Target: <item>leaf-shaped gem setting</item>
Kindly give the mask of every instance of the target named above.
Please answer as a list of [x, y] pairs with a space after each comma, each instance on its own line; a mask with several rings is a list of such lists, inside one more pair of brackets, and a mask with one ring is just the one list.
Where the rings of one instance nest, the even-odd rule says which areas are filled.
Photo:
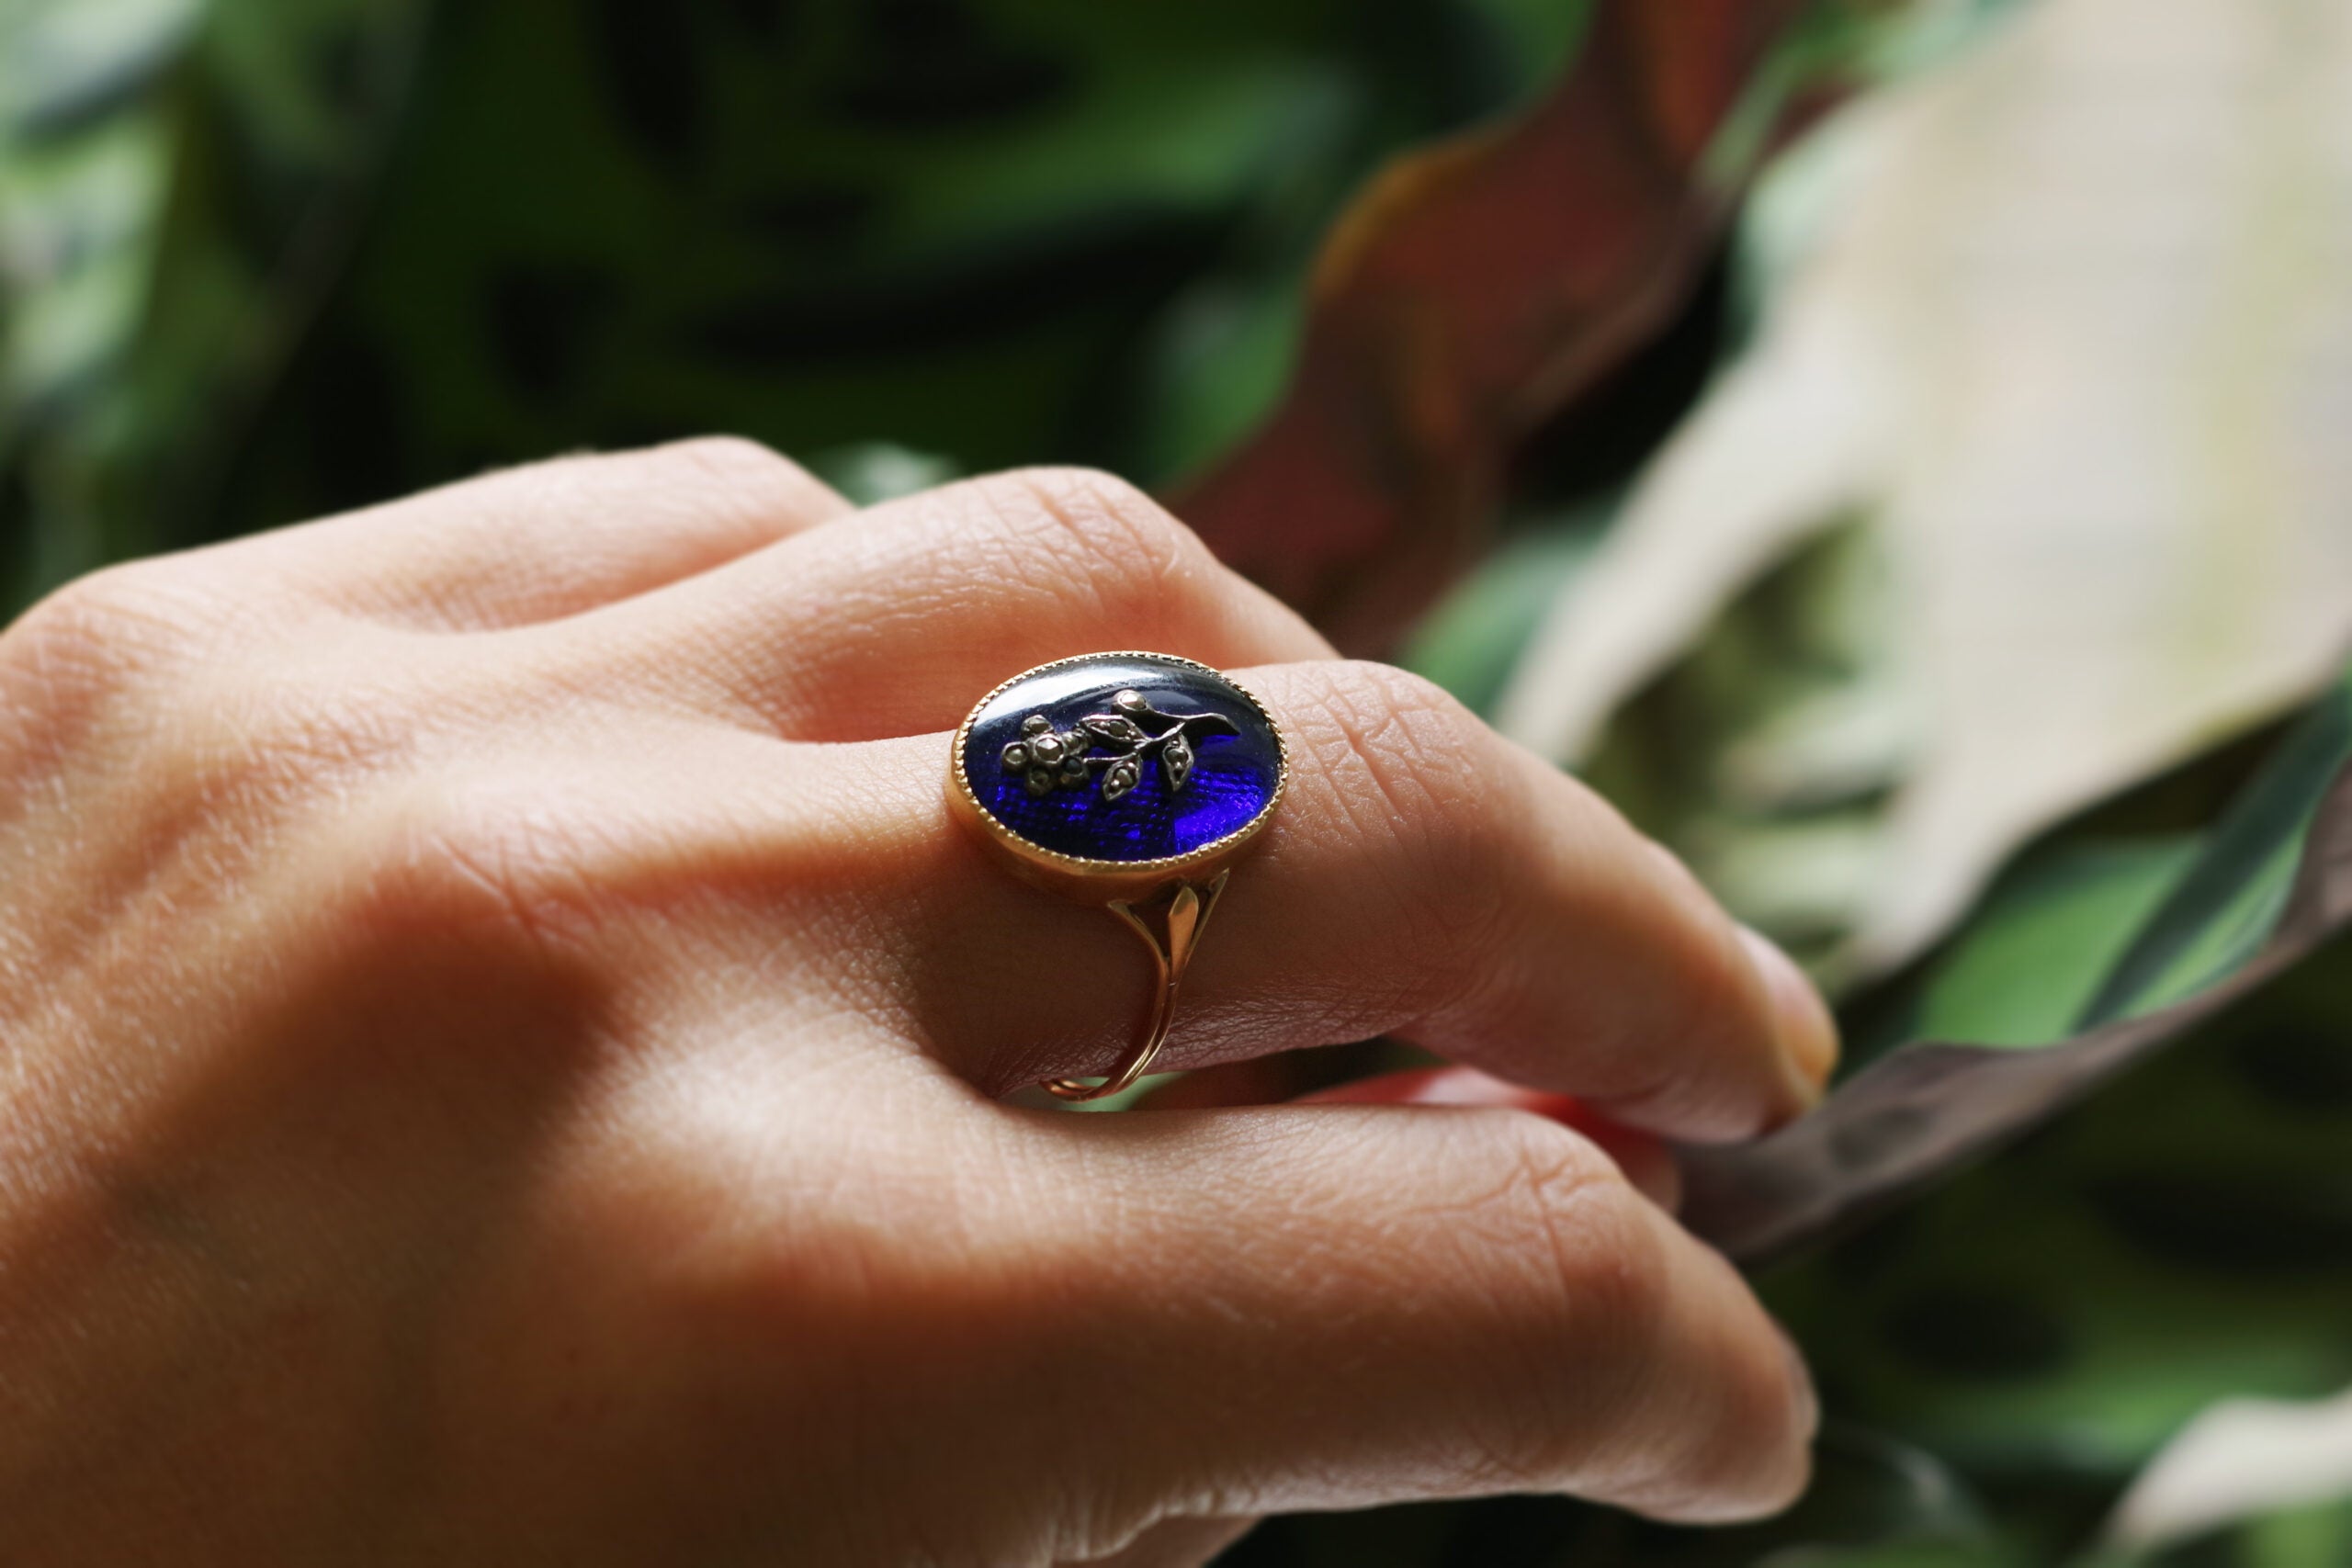
[[1140, 748], [1151, 738], [1132, 719], [1121, 715], [1092, 715], [1080, 720], [1082, 728], [1097, 739], [1113, 746], [1132, 749]]
[[1102, 799], [1106, 803], [1114, 802], [1125, 796], [1140, 782], [1142, 772], [1140, 752], [1131, 752], [1113, 760], [1105, 771], [1102, 783]]
[[1181, 791], [1191, 774], [1194, 760], [1194, 751], [1182, 726], [1169, 732], [1160, 749], [1160, 761], [1170, 794]]

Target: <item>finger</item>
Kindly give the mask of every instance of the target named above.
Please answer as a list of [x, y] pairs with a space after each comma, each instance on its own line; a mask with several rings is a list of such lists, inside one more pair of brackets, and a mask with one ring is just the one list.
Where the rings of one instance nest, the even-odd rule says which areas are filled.
[[1216, 561], [1193, 534], [1139, 491], [1108, 476], [1078, 470], [1030, 470], [969, 481], [872, 508], [852, 521], [800, 536], [687, 583], [566, 627], [586, 653], [636, 684], [798, 739], [866, 739], [953, 728], [976, 698], [1001, 680], [1057, 657], [1112, 649], [1157, 649], [1221, 665], [1332, 657], [1329, 646], [1295, 614]]
[[[1220, 1064], [1175, 1076], [1140, 1099], [1133, 1108], [1157, 1111], [1276, 1104], [1416, 1105], [1517, 1109], [1545, 1117], [1583, 1134], [1612, 1160], [1637, 1190], [1670, 1213], [1678, 1211], [1681, 1194], [1680, 1171], [1670, 1148], [1655, 1136], [1608, 1119], [1575, 1097], [1532, 1089], [1463, 1066], [1424, 1066], [1344, 1077], [1327, 1077], [1328, 1068], [1344, 1063], [1353, 1052], [1345, 1046], [1335, 1052], [1293, 1052]], [[1393, 1056], [1400, 1047], [1372, 1042], [1371, 1048]]]
[[[1578, 1097], [1611, 1120], [1682, 1139], [1738, 1137], [1795, 1113], [1816, 1095], [1835, 1039], [1817, 998], [1782, 987], [1751, 942], [1698, 888], [1589, 792], [1500, 739], [1432, 689], [1385, 667], [1324, 661], [1243, 672], [1291, 734], [1295, 774], [1261, 851], [1238, 866], [1187, 977], [1167, 1066], [1191, 1067], [1303, 1046], [1400, 1033], [1517, 1085]], [[824, 922], [840, 994], [993, 1094], [1057, 1075], [1101, 1073], [1129, 1048], [1148, 992], [1148, 959], [1112, 917], [1018, 882], [950, 819], [944, 801], [947, 738], [933, 736], [854, 745], [808, 745], [689, 718], [630, 720], [695, 737], [650, 747], [625, 735], [604, 747], [594, 770], [555, 792], [534, 784], [522, 810], [531, 825], [573, 812], [589, 844], [648, 843], [684, 866], [662, 886], [691, 886], [773, 945], [781, 922]], [[611, 807], [569, 798], [639, 766], [661, 769], [662, 784], [639, 792], [658, 821], [631, 831]], [[571, 878], [620, 891], [655, 874], [607, 856]]]
[[[1392, 1033], [1523, 1086], [1580, 1096], [1617, 1121], [1682, 1138], [1739, 1137], [1795, 1114], [1816, 1098], [1836, 1045], [1826, 1010], [1785, 958], [1741, 932], [1690, 878], [1589, 791], [1498, 736], [1429, 683], [1381, 666], [1325, 660], [1242, 672], [1289, 735], [1293, 777], [1260, 851], [1238, 868], [1191, 968], [1166, 1066], [1181, 1067]], [[937, 799], [947, 739], [929, 737], [840, 750], [829, 765], [841, 781], [833, 809], [856, 823], [873, 869], [865, 886], [876, 939], [899, 953], [882, 974], [915, 1005], [917, 1025], [935, 1052], [994, 1092], [1048, 1077], [1104, 1072], [1127, 1049], [1146, 984], [1144, 955], [1109, 917], [1019, 885], [952, 826]]]
[[1670, 1213], [1678, 1210], [1681, 1196], [1680, 1171], [1669, 1147], [1656, 1137], [1607, 1118], [1573, 1097], [1527, 1089], [1472, 1068], [1453, 1066], [1403, 1071], [1360, 1079], [1304, 1096], [1298, 1103], [1515, 1109], [1541, 1116], [1580, 1134], [1612, 1162], [1634, 1187]]
[[265, 535], [232, 547], [284, 571], [320, 596], [357, 614], [439, 629], [484, 629], [556, 619], [690, 577], [853, 510], [848, 502], [797, 465], [752, 442], [723, 437], [688, 441], [637, 452], [569, 457], [500, 471], [366, 510]]
[[1221, 1509], [1274, 1512], [1508, 1492], [1562, 1492], [1694, 1522], [1753, 1517], [1782, 1506], [1803, 1487], [1815, 1417], [1807, 1379], [1786, 1341], [1733, 1269], [1632, 1190], [1584, 1138], [1516, 1111], [1323, 1107], [1070, 1119], [1055, 1155], [1085, 1199], [1061, 1218], [1052, 1267], [1066, 1284], [1039, 1331], [1071, 1348], [1072, 1387], [1046, 1391], [1093, 1447], [1096, 1472], [1134, 1478], [1148, 1496], [1214, 1499]]

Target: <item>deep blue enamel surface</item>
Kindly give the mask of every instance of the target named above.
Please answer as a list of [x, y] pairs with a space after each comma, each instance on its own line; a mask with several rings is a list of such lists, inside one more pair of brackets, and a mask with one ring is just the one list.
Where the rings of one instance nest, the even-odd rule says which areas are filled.
[[[1216, 674], [1145, 656], [1104, 656], [1028, 677], [994, 696], [974, 719], [963, 758], [967, 777], [980, 806], [1018, 836], [1045, 849], [1083, 858], [1133, 863], [1182, 856], [1247, 826], [1271, 804], [1280, 781], [1280, 750], [1269, 722], [1245, 695]], [[1084, 784], [1035, 796], [1001, 761], [1005, 745], [1022, 738], [1024, 718], [1043, 713], [1057, 731], [1070, 731], [1083, 716], [1114, 712], [1112, 697], [1124, 688], [1137, 691], [1152, 707], [1167, 714], [1216, 713], [1231, 720], [1240, 733], [1204, 735], [1196, 741], [1194, 768], [1181, 790], [1170, 793], [1160, 767], [1148, 765], [1137, 786], [1115, 802], [1102, 799], [1100, 770]]]

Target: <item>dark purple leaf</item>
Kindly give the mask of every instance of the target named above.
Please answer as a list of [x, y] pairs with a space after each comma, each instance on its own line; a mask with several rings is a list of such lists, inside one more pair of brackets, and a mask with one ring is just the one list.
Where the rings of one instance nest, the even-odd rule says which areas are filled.
[[1684, 300], [1733, 209], [1737, 185], [1714, 157], [1725, 120], [1772, 65], [1801, 0], [1697, 0], [1675, 6], [1602, 0], [1577, 61], [1548, 97], [1511, 122], [1478, 127], [1402, 157], [1383, 170], [1331, 230], [1311, 283], [1310, 315], [1286, 397], [1255, 434], [1179, 495], [1175, 507], [1220, 557], [1306, 613], [1346, 651], [1380, 652], [1486, 544], [1506, 461], [1518, 440], [1648, 339]]

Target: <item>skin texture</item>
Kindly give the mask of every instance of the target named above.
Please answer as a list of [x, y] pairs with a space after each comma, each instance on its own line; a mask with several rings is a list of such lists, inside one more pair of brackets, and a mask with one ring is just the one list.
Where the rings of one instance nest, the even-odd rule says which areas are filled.
[[[1672, 1224], [1653, 1134], [1737, 1138], [1799, 1112], [1826, 1074], [1835, 1041], [1812, 992], [1602, 804], [1399, 671], [1345, 661], [1132, 489], [1087, 472], [1002, 475], [858, 513], [788, 462], [744, 442], [711, 441], [514, 470], [350, 516], [102, 573], [64, 590], [0, 636], [0, 1504], [13, 1562], [1195, 1564], [1266, 1512], [1526, 1489], [1568, 1491], [1681, 1519], [1739, 1518], [1782, 1506], [1803, 1483], [1813, 1416], [1801, 1369], [1734, 1271]], [[996, 681], [1050, 657], [1125, 646], [1163, 649], [1236, 671], [1293, 739], [1294, 785], [1194, 965], [1170, 1066], [1395, 1032], [1481, 1069], [1322, 1103], [1077, 1116], [1003, 1103], [1005, 1090], [1115, 1060], [1141, 1003], [1144, 961], [1112, 921], [1008, 878], [946, 816], [945, 734]], [[1556, 1114], [1567, 1094], [1638, 1177]]]

